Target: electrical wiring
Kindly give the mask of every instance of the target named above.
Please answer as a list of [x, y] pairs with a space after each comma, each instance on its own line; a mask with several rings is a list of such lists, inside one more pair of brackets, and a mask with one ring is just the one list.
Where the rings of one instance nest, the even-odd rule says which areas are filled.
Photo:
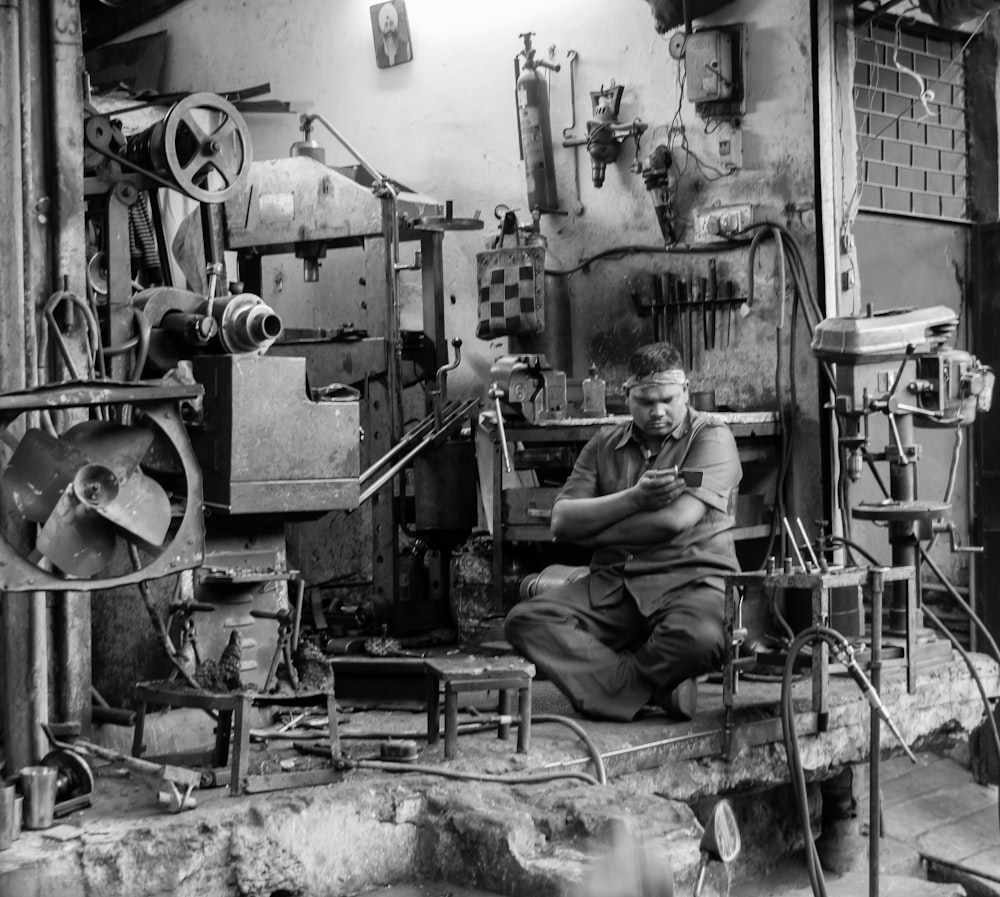
[[[800, 247], [794, 236], [785, 226], [773, 221], [761, 221], [749, 225], [735, 236], [742, 237], [752, 234], [747, 262], [748, 305], [752, 306], [755, 292], [755, 266], [758, 249], [766, 238], [774, 239], [779, 269], [778, 297], [781, 304], [777, 328], [774, 390], [778, 413], [779, 447], [779, 461], [768, 540], [761, 563], [761, 569], [771, 555], [778, 537], [778, 523], [785, 515], [784, 490], [794, 447], [793, 436], [787, 425], [783, 396], [784, 362], [783, 334], [785, 330], [787, 283], [791, 278], [792, 292], [789, 337], [789, 354], [788, 371], [790, 406], [793, 413], [798, 403], [797, 384], [794, 361], [797, 348], [797, 331], [800, 310], [811, 336], [814, 327], [810, 319], [810, 310], [818, 321], [823, 318], [811, 290]], [[828, 377], [832, 380], [832, 372], [824, 365]]]
[[1000, 663], [1000, 648], [987, 627], [968, 602], [967, 603], [938, 565], [930, 556], [925, 546], [921, 545], [920, 549], [922, 561], [927, 565], [939, 580], [952, 598], [969, 617], [992, 650], [994, 658]]
[[545, 275], [555, 277], [568, 277], [591, 266], [595, 262], [607, 259], [620, 259], [628, 255], [639, 254], [714, 254], [724, 250], [744, 248], [749, 241], [734, 240], [723, 243], [716, 243], [700, 246], [671, 244], [670, 246], [637, 244], [632, 244], [608, 248], [584, 259], [571, 268], [565, 269], [545, 269]]

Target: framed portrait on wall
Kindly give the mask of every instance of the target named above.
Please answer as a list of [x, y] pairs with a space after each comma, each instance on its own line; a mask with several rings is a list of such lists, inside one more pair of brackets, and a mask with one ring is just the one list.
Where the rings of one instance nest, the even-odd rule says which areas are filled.
[[409, 25], [405, 7], [405, 0], [387, 0], [370, 7], [376, 62], [379, 68], [387, 68], [411, 61], [413, 56]]

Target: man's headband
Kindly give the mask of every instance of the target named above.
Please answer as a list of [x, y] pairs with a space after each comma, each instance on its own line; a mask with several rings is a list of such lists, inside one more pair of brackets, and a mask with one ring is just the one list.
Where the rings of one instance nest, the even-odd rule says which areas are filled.
[[641, 375], [630, 375], [623, 384], [623, 388], [627, 392], [638, 386], [663, 385], [674, 385], [687, 386], [689, 382], [684, 371], [678, 369], [664, 370]]

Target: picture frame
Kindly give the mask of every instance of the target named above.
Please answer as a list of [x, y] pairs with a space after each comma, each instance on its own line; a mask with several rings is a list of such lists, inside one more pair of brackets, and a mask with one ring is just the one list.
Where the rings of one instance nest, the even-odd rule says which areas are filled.
[[410, 28], [404, 0], [385, 0], [371, 6], [370, 10], [376, 63], [379, 68], [389, 68], [412, 61], [413, 54]]

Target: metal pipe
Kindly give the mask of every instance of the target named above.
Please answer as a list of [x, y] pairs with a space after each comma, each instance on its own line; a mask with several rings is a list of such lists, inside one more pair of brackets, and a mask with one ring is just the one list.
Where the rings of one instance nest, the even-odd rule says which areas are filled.
[[[900, 460], [890, 462], [889, 475], [890, 497], [895, 501], [903, 503], [914, 501], [917, 497], [916, 464], [903, 460], [914, 445], [914, 420], [912, 415], [906, 414], [895, 416], [890, 414], [889, 419], [896, 422], [895, 437]], [[907, 522], [891, 522], [887, 525], [893, 566], [914, 566], [917, 570], [914, 587], [916, 591], [916, 625], [922, 627], [921, 600], [921, 587], [918, 550], [919, 543], [914, 531], [914, 524]], [[908, 593], [907, 582], [890, 582], [889, 623], [889, 633], [906, 633], [908, 613]]]
[[91, 728], [92, 714], [91, 680], [92, 676], [90, 598], [85, 592], [69, 591], [54, 594], [53, 607], [53, 644], [57, 667], [55, 705], [54, 709], [57, 719], [63, 722], [74, 721], [80, 723], [82, 734], [86, 735]]
[[[878, 713], [872, 708], [870, 715], [869, 801], [869, 897], [879, 897], [879, 853], [881, 832], [880, 819], [880, 764], [881, 720]], [[881, 692], [881, 652], [884, 573], [881, 569], [873, 569], [870, 574], [871, 614], [870, 682], [877, 695]]]
[[383, 468], [398, 455], [408, 448], [409, 444], [423, 436], [433, 428], [434, 420], [432, 416], [428, 416], [416, 425], [397, 443], [386, 453], [360, 474], [359, 480], [362, 484], [371, 479], [377, 471]]
[[[84, 70], [80, 5], [76, 0], [51, 0], [42, 7], [47, 9], [46, 39], [43, 45], [48, 48], [48, 77], [39, 89], [45, 93], [44, 114], [51, 128], [47, 170], [48, 194], [53, 198], [51, 221], [55, 229], [52, 247], [52, 286], [70, 291], [75, 296], [86, 296], [86, 241], [83, 158], [83, 126], [84, 116], [81, 74]], [[91, 641], [91, 602], [88, 594], [80, 592], [63, 592], [53, 595], [55, 664], [54, 673], [58, 688], [56, 709], [63, 721], [79, 721], [84, 733], [89, 732], [91, 717], [90, 687], [92, 678]], [[99, 328], [89, 332], [95, 359], [99, 346]], [[81, 301], [78, 306], [90, 316], [88, 304]], [[44, 659], [45, 632], [41, 640]], [[35, 327], [29, 327], [28, 341]]]
[[[26, 40], [29, 10], [17, 0], [0, 2], [0, 83], [7, 85], [2, 97], [4, 127], [0, 129], [0, 205], [7, 210], [13, 224], [0, 242], [0, 358], [0, 391], [23, 389], [27, 384], [26, 308], [33, 310], [32, 298], [26, 287], [24, 175], [31, 170], [30, 155], [26, 166], [23, 153], [30, 153], [32, 141], [23, 142], [23, 117], [30, 109], [30, 99], [22, 99], [22, 68], [30, 75], [26, 51], [32, 43]], [[44, 738], [39, 725], [46, 710], [47, 687], [40, 679], [47, 665], [39, 662], [36, 635], [45, 628], [36, 625], [45, 608], [44, 595], [4, 593], [0, 607], [0, 661], [3, 667], [4, 688], [0, 696], [0, 715], [7, 768], [16, 770], [41, 758]], [[5, 538], [17, 549], [28, 548], [31, 533], [22, 518], [4, 513], [0, 521]]]
[[799, 565], [803, 572], [807, 572], [808, 569], [796, 541], [796, 538], [791, 528], [791, 526], [787, 517], [782, 517], [783, 524], [790, 542], [794, 554]]
[[320, 114], [302, 115], [300, 123], [303, 128], [307, 128], [314, 122], [319, 122], [341, 143], [376, 183], [382, 184], [386, 180], [383, 175], [368, 162], [360, 153], [333, 125], [330, 121]]

